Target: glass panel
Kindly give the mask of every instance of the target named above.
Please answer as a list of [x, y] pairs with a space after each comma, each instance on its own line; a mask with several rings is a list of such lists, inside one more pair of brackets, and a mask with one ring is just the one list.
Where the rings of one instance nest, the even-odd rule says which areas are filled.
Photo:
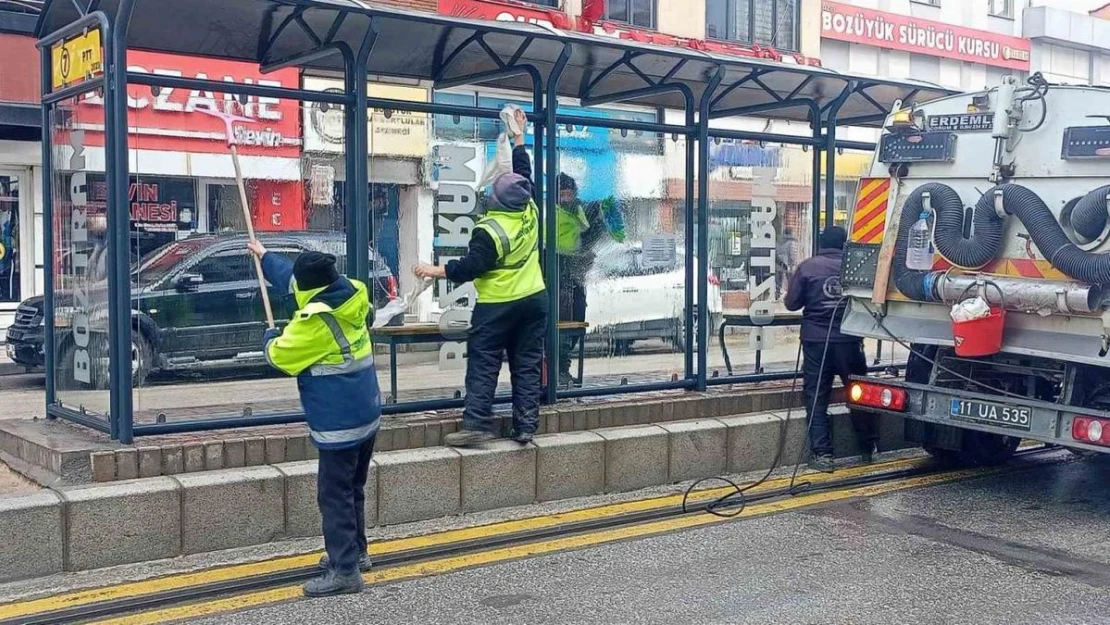
[[22, 301], [21, 293], [20, 238], [20, 180], [18, 176], [0, 173], [0, 302], [18, 303]]
[[797, 42], [798, 12], [797, 0], [775, 0], [778, 4], [777, 11], [776, 36], [774, 47], [783, 50], [798, 50]]
[[775, 40], [774, 5], [777, 0], [749, 0], [749, 6], [754, 5], [754, 27], [752, 35], [752, 41], [756, 43], [773, 46]]
[[709, 224], [711, 288], [719, 288], [723, 315], [711, 316], [708, 357], [709, 375], [727, 375], [730, 364], [734, 375], [793, 370], [798, 347], [799, 326], [755, 328], [749, 326], [725, 327], [723, 346], [720, 341], [721, 322], [728, 318], [746, 319], [754, 311], [762, 311], [765, 315], [785, 318], [787, 314], [783, 301], [791, 275], [801, 261], [809, 256], [813, 238], [811, 219], [813, 168], [812, 152], [798, 146], [771, 144], [712, 138], [710, 149], [710, 214]]
[[[263, 295], [254, 261], [247, 251], [248, 222], [268, 251], [291, 262], [306, 249], [334, 253], [341, 273], [346, 267], [346, 243], [343, 194], [343, 137], [329, 144], [329, 118], [337, 109], [284, 99], [245, 97], [186, 89], [161, 89], [135, 85], [129, 87], [131, 252], [132, 258], [131, 306], [135, 320], [131, 340], [135, 424], [300, 411], [296, 383], [267, 365], [261, 345], [267, 322]], [[296, 68], [263, 75], [251, 64], [130, 51], [129, 64], [153, 73], [167, 71], [239, 83], [248, 82], [295, 88], [301, 85]], [[285, 280], [264, 286], [277, 327], [282, 327], [297, 308]], [[302, 126], [316, 130], [310, 151], [302, 151]]]
[[728, 28], [728, 16], [729, 0], [707, 0], [706, 5], [706, 35], [708, 38], [721, 39], [726, 39], [729, 37]]
[[608, 17], [610, 20], [628, 23], [630, 21], [629, 8], [629, 0], [607, 0], [608, 12]]
[[[559, 209], [555, 236], [559, 259], [560, 379], [561, 386], [614, 387], [619, 385], [668, 381], [685, 376], [684, 344], [686, 297], [685, 260], [685, 153], [672, 138], [656, 133], [579, 126], [561, 129]], [[572, 111], [577, 115], [636, 117], [642, 121], [655, 121], [652, 114], [600, 110]], [[584, 346], [580, 341], [578, 323], [587, 323]]]
[[640, 27], [650, 29], [654, 28], [654, 19], [653, 12], [655, 0], [630, 0], [632, 16], [631, 23]]
[[57, 353], [53, 363], [58, 402], [65, 407], [107, 416], [110, 404], [108, 373], [108, 297], [106, 272], [107, 248], [106, 186], [104, 182], [104, 110], [100, 95], [88, 93], [54, 105], [50, 117], [53, 168], [51, 184], [54, 241], [53, 258], [55, 342]]
[[732, 23], [729, 28], [729, 38], [743, 42], [751, 42], [751, 16], [752, 2], [757, 0], [730, 0], [730, 5], [733, 11], [732, 19]]

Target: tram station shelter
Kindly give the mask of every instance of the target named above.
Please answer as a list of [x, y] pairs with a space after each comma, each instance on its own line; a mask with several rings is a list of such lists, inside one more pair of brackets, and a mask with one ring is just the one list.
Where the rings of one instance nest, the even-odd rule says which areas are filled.
[[[866, 142], [838, 140], [838, 128], [879, 128], [894, 108], [951, 94], [935, 85], [850, 76], [817, 67], [775, 61], [772, 54], [730, 56], [519, 23], [468, 20], [369, 5], [359, 0], [46, 0], [39, 23], [44, 151], [45, 317], [48, 415], [95, 428], [126, 444], [137, 436], [297, 422], [303, 418], [288, 380], [251, 379], [247, 383], [185, 377], [170, 385], [153, 382], [148, 370], [205, 369], [196, 363], [247, 360], [264, 327], [252, 269], [243, 249], [209, 249], [224, 240], [245, 242], [244, 223], [224, 223], [225, 232], [177, 239], [151, 256], [133, 257], [137, 215], [176, 210], [168, 204], [146, 202], [142, 175], [165, 157], [142, 131], [144, 114], [206, 111], [187, 138], [228, 144], [188, 163], [190, 168], [231, 170], [242, 162], [247, 178], [293, 180], [303, 188], [294, 200], [334, 214], [329, 233], [296, 237], [270, 233], [273, 251], [294, 254], [305, 239], [336, 251], [347, 274], [373, 285], [408, 273], [403, 266], [384, 276], [377, 248], [386, 248], [368, 190], [375, 180], [372, 157], [380, 138], [369, 130], [377, 118], [410, 120], [427, 135], [427, 153], [419, 160], [428, 191], [414, 205], [415, 225], [399, 229], [400, 258], [447, 259], [465, 250], [468, 229], [482, 209], [481, 173], [493, 152], [483, 132], [496, 137], [501, 102], [520, 102], [533, 126], [528, 136], [545, 230], [555, 231], [560, 172], [574, 172], [585, 195], [601, 180], [616, 181], [587, 201], [614, 195], [626, 214], [623, 247], [646, 282], [672, 281], [677, 332], [656, 364], [631, 372], [606, 359], [593, 383], [565, 389], [549, 382], [545, 400], [661, 390], [705, 390], [707, 386], [790, 377], [793, 371], [718, 376], [711, 370], [719, 309], [715, 266], [723, 245], [713, 235], [713, 174], [722, 168], [757, 171], [749, 183], [752, 197], [782, 159], [768, 150], [789, 147], [809, 175], [808, 187], [765, 205], [752, 200], [730, 214], [739, 223], [734, 247], [754, 248], [747, 263], [734, 268], [743, 284], [774, 284], [773, 254], [759, 255], [761, 228], [784, 233], [776, 212], [790, 203], [809, 206], [792, 228], [813, 234], [834, 220], [837, 153], [874, 148]], [[458, 407], [464, 343], [407, 321], [376, 332], [376, 343], [389, 345], [392, 392], [387, 413]], [[127, 61], [132, 50], [252, 64], [264, 75], [296, 68], [304, 79], [295, 87], [131, 70]], [[598, 281], [589, 283], [590, 330], [617, 325], [618, 307], [638, 289], [620, 267], [605, 275], [609, 255], [598, 253]], [[366, 83], [430, 84], [436, 97], [409, 100], [375, 94]], [[420, 343], [431, 332], [438, 363], [402, 365], [396, 346]], [[551, 314], [547, 334], [547, 373], [556, 372], [568, 329]], [[453, 306], [466, 289], [444, 283], [422, 296], [433, 313]], [[303, 113], [296, 130], [266, 122], [265, 113], [280, 102], [294, 102]], [[304, 145], [309, 131], [335, 137], [341, 154], [323, 162]], [[266, 158], [264, 147], [302, 145], [299, 170]], [[547, 284], [561, 284], [555, 245], [542, 249]], [[310, 89], [308, 76], [329, 78], [342, 88]], [[727, 123], [736, 118], [773, 122], [762, 129]], [[250, 193], [276, 203], [268, 186], [254, 184]], [[561, 289], [551, 287], [551, 311], [559, 311]], [[208, 257], [225, 260], [211, 273], [201, 265]], [[464, 87], [490, 96], [451, 97]], [[451, 381], [418, 386], [438, 375], [453, 375]], [[272, 291], [279, 317], [284, 310], [278, 291]], [[602, 109], [650, 114], [595, 114]], [[805, 132], [776, 132], [785, 125]]]

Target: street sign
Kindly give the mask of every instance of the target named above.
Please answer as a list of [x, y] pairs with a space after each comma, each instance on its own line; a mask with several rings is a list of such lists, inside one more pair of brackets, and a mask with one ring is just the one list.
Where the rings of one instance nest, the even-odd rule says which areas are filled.
[[53, 44], [51, 48], [52, 66], [52, 90], [60, 90], [92, 79], [102, 75], [104, 70], [101, 34], [99, 29], [91, 29], [82, 34]]

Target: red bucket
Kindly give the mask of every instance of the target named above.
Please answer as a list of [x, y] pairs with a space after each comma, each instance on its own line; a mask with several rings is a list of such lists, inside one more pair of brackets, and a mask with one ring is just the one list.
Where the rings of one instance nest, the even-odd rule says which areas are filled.
[[989, 356], [1000, 352], [1002, 348], [1005, 317], [1005, 309], [1000, 306], [990, 306], [991, 313], [986, 317], [962, 322], [953, 321], [952, 328], [956, 355], [963, 357], [978, 357]]

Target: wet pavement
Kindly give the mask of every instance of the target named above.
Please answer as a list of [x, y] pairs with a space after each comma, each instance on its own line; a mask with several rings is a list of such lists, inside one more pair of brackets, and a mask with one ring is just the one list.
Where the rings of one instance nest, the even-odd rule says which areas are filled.
[[1049, 454], [1052, 463], [1019, 458], [1006, 473], [931, 486], [824, 503], [793, 511], [634, 540], [372, 587], [357, 596], [282, 604], [190, 622], [260, 624], [387, 622], [420, 624], [457, 623], [601, 624], [778, 623], [1078, 624], [1110, 622], [1110, 485], [1106, 479], [1110, 461], [1077, 461], [1062, 451]]

